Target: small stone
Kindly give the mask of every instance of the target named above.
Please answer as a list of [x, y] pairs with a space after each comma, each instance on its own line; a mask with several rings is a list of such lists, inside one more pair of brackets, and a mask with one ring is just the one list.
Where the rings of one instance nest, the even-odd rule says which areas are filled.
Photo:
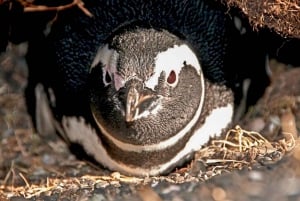
[[226, 196], [226, 192], [224, 191], [225, 190], [219, 187], [217, 187], [213, 189], [212, 194], [213, 199], [217, 201], [225, 200]]
[[48, 154], [44, 154], [42, 158], [43, 163], [47, 165], [54, 165], [56, 162], [55, 158], [52, 156]]
[[107, 199], [101, 194], [95, 194], [88, 200], [91, 201], [104, 201]]
[[253, 181], [262, 181], [263, 180], [263, 176], [262, 172], [256, 171], [252, 170], [254, 171], [249, 172], [248, 177], [249, 175], [249, 179], [251, 179]]
[[115, 179], [120, 180], [121, 174], [118, 172], [114, 172], [110, 175]]
[[168, 194], [174, 191], [177, 192], [179, 192], [181, 190], [180, 186], [176, 185], [171, 185], [166, 188], [162, 190], [162, 194]]

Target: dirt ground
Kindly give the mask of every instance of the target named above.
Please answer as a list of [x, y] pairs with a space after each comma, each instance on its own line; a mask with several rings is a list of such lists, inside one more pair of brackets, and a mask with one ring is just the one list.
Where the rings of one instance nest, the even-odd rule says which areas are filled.
[[50, 140], [42, 139], [34, 131], [26, 111], [23, 95], [27, 72], [24, 56], [26, 52], [26, 43], [19, 46], [10, 45], [8, 51], [0, 56], [0, 200], [6, 201], [37, 200], [88, 200], [92, 201], [105, 200], [155, 201], [212, 200], [216, 201], [243, 200], [300, 201], [300, 149], [297, 131], [300, 127], [300, 112], [299, 108], [300, 100], [300, 70], [279, 63], [273, 60], [269, 62], [273, 72], [271, 85], [264, 97], [250, 111], [248, 115], [234, 125], [232, 130], [221, 138], [212, 140], [207, 147], [199, 151], [192, 162], [166, 176], [141, 178], [124, 176], [117, 172], [111, 172], [86, 161], [76, 159], [61, 140], [56, 138]]

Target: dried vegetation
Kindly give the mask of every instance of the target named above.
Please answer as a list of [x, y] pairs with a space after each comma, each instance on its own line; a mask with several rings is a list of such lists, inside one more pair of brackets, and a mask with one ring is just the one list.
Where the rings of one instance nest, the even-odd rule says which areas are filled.
[[236, 6], [240, 8], [243, 12], [249, 19], [253, 26], [257, 28], [262, 27], [266, 27], [270, 28], [283, 35], [298, 38], [300, 38], [300, 4], [299, 0], [264, 0], [260, 1], [254, 0], [222, 0], [230, 6]]

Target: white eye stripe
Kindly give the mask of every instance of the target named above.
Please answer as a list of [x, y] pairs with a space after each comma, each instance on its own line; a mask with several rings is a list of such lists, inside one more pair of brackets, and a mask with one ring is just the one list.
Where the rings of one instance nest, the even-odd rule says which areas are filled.
[[103, 64], [102, 70], [103, 74], [102, 73], [103, 80], [102, 80], [105, 86], [109, 85], [112, 82], [107, 82], [106, 78], [107, 74], [107, 72], [110, 77], [110, 78], [114, 83], [114, 87], [118, 90], [122, 87], [123, 87], [125, 82], [122, 78], [117, 72], [117, 61], [119, 57], [119, 55], [116, 50], [110, 49], [109, 48], [107, 44], [99, 48], [93, 61], [90, 68], [90, 73], [92, 68], [96, 67], [100, 62]]
[[95, 67], [101, 62], [104, 65], [106, 65], [110, 63], [110, 60], [112, 55], [114, 51], [109, 49], [107, 43], [106, 45], [99, 47], [99, 48], [91, 65], [91, 66], [90, 70]]
[[200, 76], [201, 70], [201, 68], [197, 57], [193, 51], [185, 44], [179, 46], [177, 45], [163, 52], [160, 52], [155, 59], [155, 62], [154, 73], [145, 83], [146, 87], [150, 88], [154, 90], [155, 87], [158, 83], [158, 79], [162, 71], [166, 71], [166, 78], [168, 77], [171, 71], [175, 72], [177, 77], [176, 81], [177, 82], [171, 85], [175, 85], [177, 84], [178, 76], [182, 68], [186, 65], [190, 65], [194, 67]]

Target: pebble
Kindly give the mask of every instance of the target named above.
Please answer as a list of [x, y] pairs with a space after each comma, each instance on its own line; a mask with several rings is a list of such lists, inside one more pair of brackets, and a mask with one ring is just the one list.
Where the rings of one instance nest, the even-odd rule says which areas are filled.
[[42, 158], [43, 163], [45, 163], [47, 165], [54, 165], [56, 163], [56, 159], [52, 156], [48, 154], [44, 154]]
[[218, 201], [222, 201], [226, 199], [226, 192], [224, 191], [225, 190], [219, 187], [217, 187], [213, 189], [212, 192], [212, 196], [214, 200]]
[[101, 194], [95, 194], [88, 200], [91, 201], [103, 201], [108, 200]]
[[257, 171], [253, 170], [254, 171], [249, 172], [248, 176], [250, 180], [255, 181], [262, 181], [263, 180], [263, 176], [262, 172]]
[[162, 190], [162, 194], [168, 194], [175, 191], [180, 191], [181, 190], [180, 186], [176, 185], [171, 185], [166, 188]]
[[142, 186], [142, 187], [138, 189], [138, 194], [143, 201], [162, 201], [162, 199], [158, 194], [158, 193], [154, 191], [154, 189], [147, 185], [146, 186]]

